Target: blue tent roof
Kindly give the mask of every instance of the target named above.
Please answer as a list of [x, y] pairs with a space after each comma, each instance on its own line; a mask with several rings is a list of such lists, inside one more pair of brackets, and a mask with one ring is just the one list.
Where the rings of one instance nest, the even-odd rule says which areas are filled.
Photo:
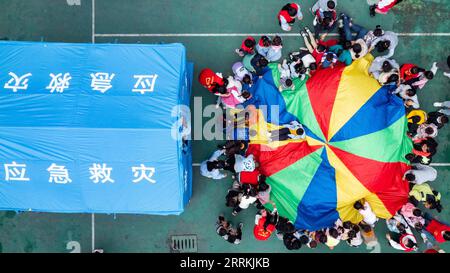
[[[0, 146], [0, 210], [26, 210], [56, 212], [180, 214], [191, 196], [191, 148], [183, 146], [179, 129], [182, 105], [189, 105], [193, 66], [186, 61], [184, 45], [178, 44], [152, 45], [138, 44], [82, 44], [1, 42], [0, 50]], [[172, 127], [176, 133], [172, 138]]]

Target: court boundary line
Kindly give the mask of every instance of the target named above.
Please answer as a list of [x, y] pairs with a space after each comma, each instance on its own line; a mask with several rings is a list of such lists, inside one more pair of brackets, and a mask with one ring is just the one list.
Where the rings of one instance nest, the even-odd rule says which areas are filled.
[[95, 30], [95, 0], [92, 0], [92, 15], [91, 13], [92, 19], [92, 26], [91, 24], [92, 30], [92, 43], [95, 43], [95, 39], [96, 35]]
[[93, 212], [91, 215], [91, 251], [92, 253], [95, 249], [95, 215]]
[[[269, 36], [273, 36], [277, 35], [287, 37], [301, 37], [301, 33], [127, 33], [119, 33], [115, 34], [109, 33], [95, 33], [95, 29], [93, 29], [93, 40], [96, 37], [233, 37], [262, 36], [266, 35]], [[438, 36], [443, 37], [450, 37], [450, 33], [431, 33], [423, 32], [421, 33], [396, 33], [400, 37], [434, 37]], [[335, 33], [331, 33], [327, 35], [329, 36], [337, 37], [340, 34]], [[94, 4], [95, 0], [93, 0]]]

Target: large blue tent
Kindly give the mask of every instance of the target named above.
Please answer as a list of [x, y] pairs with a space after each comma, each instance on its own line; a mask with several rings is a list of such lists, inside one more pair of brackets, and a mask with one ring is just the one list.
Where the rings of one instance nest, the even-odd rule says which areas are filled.
[[0, 209], [5, 210], [77, 213], [109, 213], [180, 214], [192, 195], [192, 164], [190, 143], [181, 135], [190, 130], [190, 113], [185, 109], [189, 106], [193, 65], [187, 62], [184, 45], [178, 44], [149, 45], [141, 44], [77, 44], [57, 43], [1, 42], [0, 50]]

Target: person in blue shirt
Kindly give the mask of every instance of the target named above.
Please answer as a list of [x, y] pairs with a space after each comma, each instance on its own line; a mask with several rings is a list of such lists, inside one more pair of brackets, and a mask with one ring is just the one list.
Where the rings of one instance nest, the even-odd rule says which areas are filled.
[[337, 55], [334, 53], [330, 51], [326, 53], [325, 53], [323, 57], [322, 58], [320, 66], [323, 68], [327, 68], [329, 67], [334, 68], [335, 65], [338, 59]]

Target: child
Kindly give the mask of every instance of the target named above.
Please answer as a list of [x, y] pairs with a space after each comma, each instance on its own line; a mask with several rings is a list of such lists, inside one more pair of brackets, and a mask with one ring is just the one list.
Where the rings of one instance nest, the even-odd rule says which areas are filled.
[[319, 243], [326, 244], [328, 238], [324, 230], [319, 230], [312, 233], [312, 238]]
[[317, 241], [315, 241], [312, 237], [312, 233], [308, 231], [304, 230], [299, 230], [294, 233], [294, 237], [295, 235], [300, 241], [302, 245], [305, 245], [312, 249], [317, 248]]
[[419, 77], [419, 73], [425, 71], [425, 69], [421, 68], [420, 68], [416, 65], [411, 63], [407, 63], [400, 66], [400, 75], [399, 75], [402, 82], [402, 83], [406, 83], [411, 80]]
[[373, 61], [369, 69], [369, 73], [376, 79], [379, 79], [381, 73], [385, 72], [385, 73], [393, 71], [397, 71], [397, 74], [399, 69], [399, 65], [395, 60], [386, 58], [387, 57], [376, 57]]
[[242, 83], [244, 82], [244, 78], [248, 75], [251, 79], [251, 74], [244, 66], [242, 62], [237, 62], [233, 64], [232, 69], [232, 70], [234, 74], [234, 79], [239, 81]]
[[424, 124], [419, 125], [416, 133], [413, 137], [412, 140], [415, 142], [419, 141], [423, 139], [430, 138], [434, 138], [436, 137], [438, 133], [438, 129], [436, 125], [432, 124], [422, 123]]
[[336, 54], [332, 52], [326, 52], [322, 58], [320, 65], [322, 68], [326, 68], [331, 67], [329, 68], [334, 68], [335, 64], [336, 64], [337, 60], [338, 59]]
[[309, 52], [314, 57], [316, 65], [319, 65], [325, 52], [327, 48], [327, 46], [332, 46], [338, 43], [336, 39], [325, 42], [321, 39], [318, 43], [312, 33], [309, 29], [310, 28], [304, 27], [305, 31], [301, 31], [301, 34], [304, 39], [304, 42], [306, 47]]
[[223, 215], [220, 215], [216, 223], [216, 233], [229, 243], [236, 244], [240, 244], [240, 242], [242, 238], [242, 231], [243, 223], [239, 223], [238, 227], [237, 229], [233, 229], [231, 225], [228, 221], [226, 221]]
[[257, 197], [260, 204], [263, 206], [268, 203], [270, 202], [270, 198], [271, 186], [265, 182], [265, 178], [266, 177], [262, 176], [257, 187], [258, 191]]
[[228, 84], [226, 88], [227, 94], [228, 95], [220, 96], [220, 99], [223, 105], [228, 108], [234, 109], [238, 105], [242, 103], [246, 100], [242, 95], [241, 93], [242, 89], [242, 85], [239, 81], [234, 79], [234, 78], [230, 76], [227, 78]]
[[350, 47], [350, 52], [353, 60], [355, 60], [359, 59], [363, 57], [368, 53], [368, 49], [367, 45], [364, 41], [363, 39], [357, 39], [352, 45], [351, 49]]
[[379, 243], [373, 228], [371, 226], [367, 225], [362, 225], [361, 230], [361, 234], [363, 238], [364, 242], [367, 246], [368, 249], [372, 249], [376, 247]]
[[279, 60], [282, 56], [282, 49], [283, 45], [282, 40], [280, 36], [275, 36], [272, 40], [271, 46], [269, 48], [266, 54], [267, 55], [260, 54], [263, 56], [267, 59], [268, 62], [275, 62]]
[[398, 43], [398, 35], [395, 33], [391, 31], [384, 31], [382, 35], [375, 40], [371, 45], [372, 48], [376, 48], [379, 53], [385, 52], [385, 51], [389, 49], [388, 53], [383, 57], [390, 58], [394, 55], [396, 47], [397, 47]]
[[316, 11], [315, 16], [313, 23], [315, 35], [313, 36], [317, 39], [318, 39], [321, 32], [323, 31], [327, 33], [331, 32], [334, 28], [335, 28], [336, 24], [337, 15], [335, 10], [329, 11], [324, 11], [320, 9]]
[[265, 56], [266, 56], [272, 44], [272, 43], [271, 39], [267, 36], [262, 36], [259, 41], [257, 45], [256, 46], [256, 50], [260, 55]]
[[367, 32], [363, 39], [366, 43], [369, 49], [369, 53], [370, 52], [374, 49], [376, 44], [379, 40], [380, 37], [384, 34], [384, 30], [382, 29], [380, 25], [377, 25], [375, 29], [373, 31], [371, 30]]
[[404, 175], [404, 179], [410, 183], [416, 184], [418, 185], [422, 184], [426, 182], [430, 182], [434, 181], [437, 177], [437, 171], [433, 167], [421, 165], [422, 164], [413, 164], [411, 170], [406, 171]]
[[328, 228], [326, 231], [327, 240], [325, 244], [329, 247], [330, 250], [332, 250], [338, 245], [341, 240], [341, 237], [337, 229], [333, 228]]
[[224, 149], [225, 151], [225, 156], [230, 157], [235, 155], [236, 154], [240, 154], [244, 153], [244, 152], [247, 147], [245, 141], [239, 140], [228, 140], [230, 141], [226, 141], [226, 143], [217, 147], [220, 149]]
[[440, 193], [432, 189], [427, 183], [424, 183], [419, 185], [418, 184], [414, 185], [412, 189], [409, 193], [410, 199], [409, 197], [410, 202], [416, 206], [420, 203], [418, 202], [423, 202], [426, 209], [436, 209], [439, 214], [442, 210], [442, 206], [440, 202], [441, 197]]
[[280, 73], [280, 83], [279, 90], [280, 92], [284, 90], [289, 89], [293, 90], [294, 88], [294, 86], [291, 77], [291, 73], [289, 65], [287, 63], [287, 59], [283, 60], [282, 64], [278, 64], [278, 69]]
[[225, 178], [228, 175], [225, 173], [223, 173], [219, 170], [223, 170], [225, 163], [223, 160], [218, 160], [218, 158], [224, 154], [225, 150], [218, 150], [213, 153], [213, 154], [209, 159], [202, 162], [200, 166], [200, 171], [201, 175], [210, 178], [217, 180]]
[[267, 70], [268, 72], [267, 66], [269, 62], [268, 61], [265, 57], [259, 54], [256, 54], [250, 61], [251, 66], [255, 75], [258, 76], [262, 77]]
[[363, 222], [366, 224], [372, 226], [370, 227], [374, 227], [376, 222], [378, 221], [378, 218], [377, 217], [372, 210], [369, 203], [366, 201], [364, 202], [364, 206], [360, 201], [356, 201], [358, 202], [355, 202], [354, 207], [363, 217]]
[[329, 50], [335, 53], [338, 57], [338, 61], [345, 64], [347, 66], [351, 65], [353, 61], [352, 54], [351, 56], [350, 50], [352, 46], [352, 42], [348, 41], [345, 41], [342, 45], [340, 44], [335, 45], [330, 47]]
[[442, 243], [450, 241], [450, 226], [447, 224], [439, 221], [433, 218], [428, 214], [425, 214], [426, 221], [425, 222], [424, 228], [426, 232], [432, 236], [438, 243]]
[[302, 125], [298, 122], [297, 121], [293, 121], [288, 124], [283, 124], [281, 129], [271, 131], [268, 134], [270, 141], [284, 141], [290, 139], [304, 139], [306, 135]]
[[278, 221], [278, 215], [276, 207], [274, 207], [274, 209], [271, 213], [265, 209], [260, 210], [256, 215], [255, 218], [255, 224], [253, 232], [254, 235], [257, 240], [267, 240], [275, 230], [276, 229], [276, 225]]
[[392, 71], [388, 72], [382, 72], [377, 80], [382, 85], [390, 85], [390, 84], [394, 85], [398, 85], [399, 81], [399, 76], [397, 72], [395, 71]]
[[423, 89], [423, 88], [426, 84], [428, 81], [433, 79], [435, 74], [437, 70], [437, 68], [432, 68], [430, 71], [420, 72], [418, 77], [409, 81], [405, 82], [406, 83], [412, 86], [413, 88], [417, 89]]
[[313, 55], [305, 48], [300, 48], [300, 51], [290, 53], [290, 58], [292, 61], [296, 61], [300, 60], [302, 64], [308, 71], [309, 72], [314, 72], [317, 68], [316, 60], [315, 59]]
[[319, 0], [312, 6], [311, 11], [314, 14], [320, 9], [324, 11], [334, 11], [337, 5], [337, 0]]
[[386, 238], [388, 239], [389, 243], [393, 248], [407, 252], [417, 251], [418, 249], [417, 242], [413, 234], [411, 233], [406, 233], [400, 234], [396, 233], [392, 233], [390, 234], [386, 234]]
[[238, 206], [234, 208], [233, 212], [232, 213], [233, 216], [236, 216], [241, 210], [246, 209], [252, 204], [256, 202], [257, 198], [256, 197], [257, 193], [255, 189], [249, 184], [243, 184], [242, 186], [242, 190], [243, 192]]
[[399, 212], [404, 218], [404, 219], [410, 227], [415, 228], [415, 229], [420, 231], [423, 227], [425, 224], [425, 220], [422, 216], [422, 211], [413, 205], [413, 204], [409, 202], [402, 206], [401, 210]]
[[250, 36], [243, 40], [243, 41], [240, 48], [236, 49], [235, 51], [240, 57], [244, 57], [245, 55], [250, 54], [251, 55], [255, 53], [255, 49], [256, 43], [255, 39], [252, 37]]
[[359, 247], [364, 241], [361, 234], [359, 226], [355, 225], [353, 225], [351, 230], [348, 233], [348, 235], [347, 244], [352, 247]]
[[284, 31], [289, 31], [292, 29], [292, 25], [295, 23], [295, 19], [301, 20], [303, 19], [303, 15], [301, 11], [300, 5], [296, 3], [290, 3], [283, 6], [283, 7], [278, 14], [277, 19], [278, 17], [279, 24]]
[[216, 224], [216, 233], [220, 236], [225, 240], [228, 240], [228, 234], [230, 227], [229, 223], [225, 220], [224, 216], [221, 214], [218, 218]]
[[428, 115], [427, 123], [430, 124], [434, 124], [439, 129], [443, 128], [443, 126], [449, 122], [448, 116], [440, 112], [429, 112]]

